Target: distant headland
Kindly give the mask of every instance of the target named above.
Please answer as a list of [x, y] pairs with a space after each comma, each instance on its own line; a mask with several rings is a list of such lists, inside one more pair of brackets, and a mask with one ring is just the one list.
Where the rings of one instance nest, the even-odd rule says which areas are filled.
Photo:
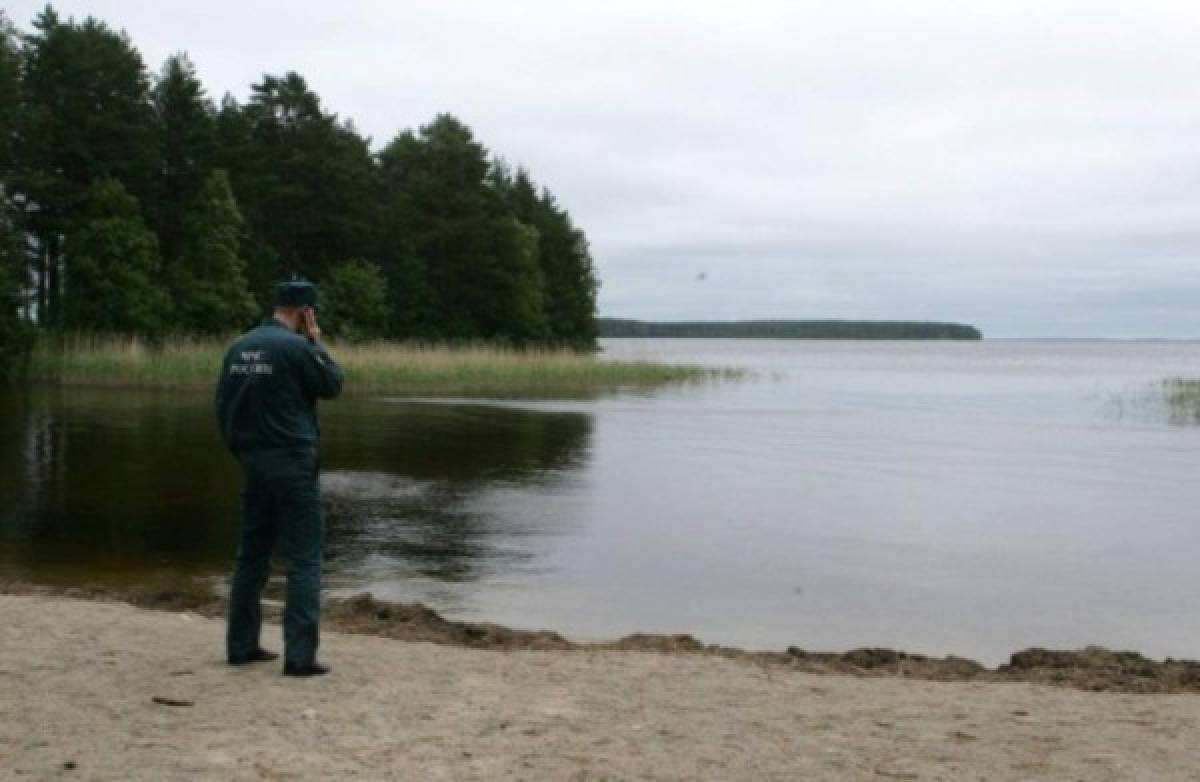
[[885, 340], [981, 340], [983, 336], [979, 329], [970, 325], [945, 322], [827, 320], [771, 320], [655, 322], [613, 318], [598, 318], [598, 337], [667, 338], [742, 338]]

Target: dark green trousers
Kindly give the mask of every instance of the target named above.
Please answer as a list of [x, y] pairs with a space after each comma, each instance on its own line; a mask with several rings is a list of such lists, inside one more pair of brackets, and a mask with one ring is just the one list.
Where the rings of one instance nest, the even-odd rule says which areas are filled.
[[245, 657], [260, 647], [261, 616], [261, 595], [269, 576], [271, 554], [277, 543], [287, 563], [286, 599], [283, 619], [284, 657], [287, 662], [306, 665], [315, 661], [319, 638], [320, 596], [324, 533], [318, 478], [317, 454], [315, 449], [297, 450], [265, 450], [239, 454], [244, 476], [241, 538], [230, 592], [227, 632], [227, 655], [231, 660]]

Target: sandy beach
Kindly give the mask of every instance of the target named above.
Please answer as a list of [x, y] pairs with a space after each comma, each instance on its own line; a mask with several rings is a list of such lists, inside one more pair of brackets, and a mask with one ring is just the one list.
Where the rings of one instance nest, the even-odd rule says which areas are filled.
[[[715, 656], [621, 651], [495, 651], [327, 632], [321, 656], [336, 668], [328, 677], [301, 681], [282, 677], [276, 663], [232, 669], [221, 658], [223, 622], [190, 612], [152, 611], [125, 604], [42, 596], [0, 596], [0, 776], [16, 779], [490, 779], [569, 780], [632, 779], [1087, 779], [1200, 779], [1200, 696], [1086, 692], [1023, 682], [947, 682], [811, 673]], [[278, 627], [266, 629], [267, 644], [278, 649]]]

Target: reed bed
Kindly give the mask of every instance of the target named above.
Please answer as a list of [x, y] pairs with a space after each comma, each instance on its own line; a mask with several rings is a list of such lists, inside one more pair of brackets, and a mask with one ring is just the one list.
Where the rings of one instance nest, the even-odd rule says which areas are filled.
[[[741, 371], [641, 361], [615, 361], [597, 355], [556, 348], [520, 348], [481, 344], [446, 345], [393, 342], [334, 344], [328, 347], [346, 373], [346, 394], [388, 394], [407, 395], [577, 397], [628, 389], [646, 389], [672, 384], [704, 382], [740, 377]], [[39, 341], [32, 354], [28, 373], [31, 380], [56, 384], [152, 388], [209, 388], [214, 387], [227, 341], [186, 338], [172, 338], [152, 343], [136, 338], [74, 336]]]
[[1163, 392], [1172, 416], [1191, 421], [1200, 421], [1200, 379], [1174, 377], [1163, 380]]

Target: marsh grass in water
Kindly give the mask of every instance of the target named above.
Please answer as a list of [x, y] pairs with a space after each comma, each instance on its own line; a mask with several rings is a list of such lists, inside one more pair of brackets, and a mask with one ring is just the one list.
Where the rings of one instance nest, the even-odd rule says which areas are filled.
[[1200, 423], [1200, 379], [1175, 377], [1163, 380], [1163, 392], [1170, 411], [1171, 417], [1176, 420], [1192, 423]]
[[[425, 395], [574, 397], [615, 390], [738, 378], [742, 371], [640, 361], [612, 361], [597, 355], [556, 348], [521, 348], [487, 345], [438, 345], [391, 342], [329, 345], [330, 349], [347, 374], [347, 394], [421, 394]], [[135, 338], [77, 336], [39, 341], [28, 365], [30, 380], [71, 385], [173, 388], [208, 388], [215, 384], [226, 341], [174, 337], [155, 344]]]

